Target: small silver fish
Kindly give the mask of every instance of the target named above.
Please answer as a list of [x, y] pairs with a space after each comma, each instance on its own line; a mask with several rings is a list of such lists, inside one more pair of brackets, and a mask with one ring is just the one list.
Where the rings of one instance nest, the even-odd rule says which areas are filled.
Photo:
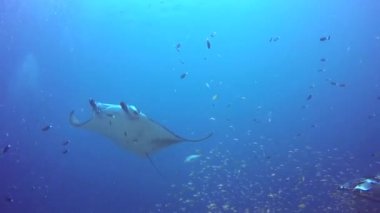
[[200, 157], [202, 156], [199, 154], [192, 154], [194, 155], [190, 155], [185, 158], [184, 162], [186, 163], [191, 162], [199, 158]]

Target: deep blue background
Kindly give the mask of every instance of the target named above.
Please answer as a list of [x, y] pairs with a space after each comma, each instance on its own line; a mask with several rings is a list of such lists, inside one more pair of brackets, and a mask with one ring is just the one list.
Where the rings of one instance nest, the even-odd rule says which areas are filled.
[[[233, 1], [169, 0], [129, 1], [69, 0], [0, 0], [0, 149], [11, 143], [12, 149], [0, 156], [0, 212], [207, 212], [295, 212], [341, 212], [372, 211], [378, 204], [365, 202], [338, 190], [336, 186], [354, 178], [378, 174], [380, 166], [380, 17], [380, 2], [372, 0], [304, 1], [257, 1], [249, 0]], [[71, 110], [83, 111], [83, 117], [90, 114], [89, 98], [108, 103], [118, 103], [122, 100], [135, 105], [150, 117], [185, 137], [199, 137], [213, 130], [214, 136], [206, 142], [180, 144], [161, 151], [151, 157], [164, 176], [159, 176], [147, 159], [142, 158], [119, 148], [102, 136], [70, 127], [67, 116]], [[189, 154], [202, 154], [195, 162], [183, 163]], [[63, 141], [70, 139], [69, 153], [63, 154]], [[41, 128], [50, 123], [55, 127], [43, 133]], [[322, 42], [318, 38], [331, 35], [331, 40]], [[347, 85], [343, 87], [331, 85], [331, 81]], [[278, 42], [269, 42], [271, 37], [279, 37]], [[188, 72], [186, 79], [179, 79], [183, 72]], [[176, 43], [181, 43], [180, 53], [176, 51]], [[211, 50], [206, 47], [207, 37], [211, 43]], [[6, 198], [12, 198], [15, 202], [8, 202]]]

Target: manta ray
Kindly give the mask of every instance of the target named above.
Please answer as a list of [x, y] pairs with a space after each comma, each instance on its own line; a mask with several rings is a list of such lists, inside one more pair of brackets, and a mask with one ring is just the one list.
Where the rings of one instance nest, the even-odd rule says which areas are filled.
[[150, 119], [133, 105], [128, 105], [123, 102], [117, 105], [97, 102], [91, 98], [89, 102], [93, 112], [92, 117], [85, 121], [81, 121], [75, 116], [74, 111], [71, 111], [70, 116], [70, 122], [73, 126], [93, 131], [101, 134], [107, 137], [122, 147], [138, 155], [149, 157], [150, 154], [177, 143], [184, 142], [196, 142], [203, 141], [211, 137], [213, 133], [210, 133], [204, 137], [196, 139], [188, 139], [178, 135], [162, 125]]

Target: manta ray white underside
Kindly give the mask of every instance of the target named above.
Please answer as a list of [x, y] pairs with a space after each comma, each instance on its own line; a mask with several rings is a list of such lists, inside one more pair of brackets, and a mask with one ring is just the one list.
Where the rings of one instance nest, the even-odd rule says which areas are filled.
[[165, 127], [150, 119], [133, 105], [128, 105], [122, 102], [118, 105], [112, 104], [108, 104], [96, 102], [92, 99], [89, 101], [93, 111], [92, 117], [88, 120], [81, 122], [75, 115], [73, 110], [70, 114], [70, 123], [74, 126], [90, 130], [101, 134], [109, 138], [117, 144], [126, 149], [139, 155], [146, 156], [154, 152], [174, 144], [185, 141], [196, 142], [205, 140], [212, 136], [212, 133], [200, 139], [187, 139], [177, 135]]

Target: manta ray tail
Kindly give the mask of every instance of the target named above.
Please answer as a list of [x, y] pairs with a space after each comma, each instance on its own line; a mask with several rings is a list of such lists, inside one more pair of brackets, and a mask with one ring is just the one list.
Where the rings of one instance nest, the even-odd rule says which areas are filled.
[[191, 139], [183, 138], [184, 141], [191, 142], [198, 142], [203, 141], [209, 138], [213, 135], [213, 132], [210, 132], [209, 134], [204, 137], [197, 139]]
[[145, 154], [146, 156], [149, 160], [151, 164], [159, 175], [162, 177], [164, 177], [158, 168], [154, 163], [149, 154], [147, 153]]

